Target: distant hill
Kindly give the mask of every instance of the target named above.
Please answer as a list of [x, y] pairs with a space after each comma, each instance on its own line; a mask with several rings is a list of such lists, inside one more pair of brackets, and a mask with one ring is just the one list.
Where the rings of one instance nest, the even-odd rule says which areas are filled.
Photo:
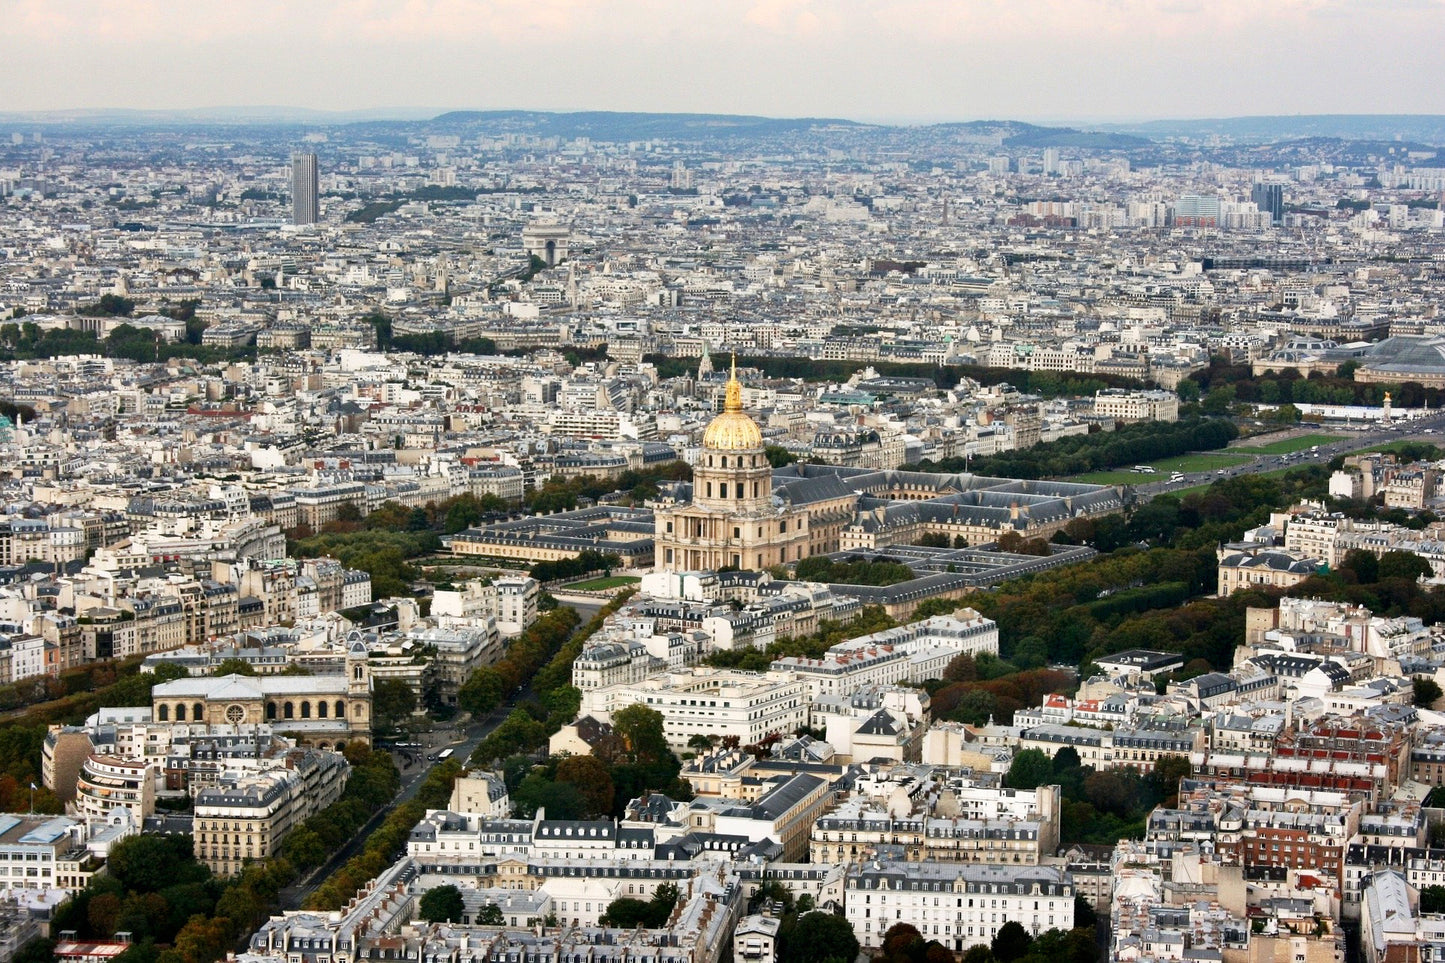
[[470, 132], [525, 133], [566, 138], [589, 137], [606, 141], [644, 140], [651, 138], [674, 139], [699, 139], [760, 137], [826, 128], [865, 128], [869, 125], [841, 119], [813, 118], [786, 119], [739, 115], [589, 111], [585, 112], [506, 111], [455, 111], [442, 114], [432, 119], [427, 126], [439, 129], [464, 129]]
[[1148, 137], [1113, 131], [1082, 130], [1066, 127], [1045, 127], [1017, 121], [1002, 121], [993, 120], [931, 125], [929, 129], [937, 131], [956, 131], [973, 136], [992, 135], [1000, 138], [1001, 146], [1021, 148], [1043, 149], [1051, 147], [1102, 150], [1135, 150], [1151, 146], [1153, 142]]
[[1283, 115], [1186, 120], [1162, 120], [1130, 124], [1097, 124], [1101, 130], [1136, 134], [1155, 139], [1174, 137], [1197, 139], [1221, 137], [1237, 141], [1266, 142], [1322, 137], [1361, 141], [1391, 142], [1397, 139], [1433, 145], [1445, 145], [1445, 115], [1387, 115], [1322, 114], [1318, 115]]

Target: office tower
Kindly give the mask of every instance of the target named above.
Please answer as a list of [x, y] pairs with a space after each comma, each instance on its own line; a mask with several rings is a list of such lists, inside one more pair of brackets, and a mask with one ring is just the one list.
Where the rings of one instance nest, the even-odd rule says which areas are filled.
[[1060, 153], [1058, 149], [1054, 148], [1049, 148], [1044, 151], [1043, 158], [1043, 173], [1046, 175], [1055, 175], [1060, 173]]
[[293, 153], [292, 161], [293, 225], [306, 225], [318, 223], [319, 218], [317, 154], [313, 153]]
[[1282, 222], [1283, 204], [1282, 184], [1273, 184], [1260, 183], [1253, 186], [1251, 199], [1260, 211], [1269, 213], [1273, 224], [1277, 225]]
[[1183, 195], [1174, 203], [1172, 220], [1173, 226], [1186, 227], [1201, 227], [1214, 228], [1219, 226], [1220, 208], [1220, 200], [1218, 196], [1208, 195]]

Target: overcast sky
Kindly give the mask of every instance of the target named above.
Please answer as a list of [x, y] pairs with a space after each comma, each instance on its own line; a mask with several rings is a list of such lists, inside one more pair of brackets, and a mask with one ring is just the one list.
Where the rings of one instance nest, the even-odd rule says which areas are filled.
[[266, 105], [348, 110], [373, 108], [582, 109], [718, 112], [904, 121], [991, 118], [1103, 120], [1306, 113], [1445, 113], [1445, 0], [670, 0], [6, 0], [0, 34], [0, 111], [78, 108], [189, 108]]

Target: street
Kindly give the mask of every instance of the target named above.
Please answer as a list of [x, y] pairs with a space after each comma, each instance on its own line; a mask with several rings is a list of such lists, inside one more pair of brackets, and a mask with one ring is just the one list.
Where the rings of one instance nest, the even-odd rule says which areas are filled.
[[[420, 742], [421, 748], [404, 752], [394, 749], [391, 753], [401, 775], [401, 790], [390, 803], [381, 809], [343, 846], [327, 860], [306, 876], [280, 892], [280, 909], [299, 909], [307, 896], [321, 885], [334, 871], [359, 852], [369, 836], [394, 809], [415, 797], [425, 776], [437, 762], [432, 757], [443, 749], [453, 748], [452, 758], [465, 767], [471, 754], [482, 740], [501, 724], [517, 703], [530, 695], [530, 690], [522, 690], [483, 718], [471, 720], [459, 727], [456, 723], [439, 724], [413, 741]], [[585, 625], [606, 602], [567, 603], [581, 614], [579, 628]]]
[[[1217, 470], [1184, 473], [1182, 480], [1172, 480], [1161, 472], [1160, 480], [1142, 482], [1131, 485], [1142, 501], [1156, 496], [1208, 484], [1219, 479], [1241, 475], [1280, 471], [1313, 464], [1324, 466], [1337, 455], [1358, 452], [1380, 444], [1408, 440], [1445, 445], [1445, 412], [1405, 423], [1397, 423], [1394, 430], [1349, 431], [1309, 425], [1300, 426], [1302, 431], [1322, 433], [1339, 433], [1336, 441], [1319, 445], [1317, 451], [1306, 449], [1285, 455], [1257, 454], [1247, 463]], [[1245, 454], [1236, 448], [1226, 448], [1216, 453]], [[1141, 475], [1141, 479], [1151, 476]]]

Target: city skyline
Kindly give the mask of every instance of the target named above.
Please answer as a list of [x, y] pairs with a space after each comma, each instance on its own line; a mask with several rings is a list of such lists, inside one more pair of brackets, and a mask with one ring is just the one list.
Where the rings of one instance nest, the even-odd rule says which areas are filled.
[[[238, 9], [203, 1], [185, 18], [167, 17], [161, 5], [137, 0], [98, 7], [71, 2], [19, 4], [0, 46], [12, 74], [6, 105], [10, 111], [88, 109], [199, 109], [261, 104], [399, 115], [451, 108], [596, 109], [842, 117], [865, 121], [921, 122], [996, 117], [1077, 122], [1302, 113], [1445, 113], [1445, 70], [1429, 54], [1445, 36], [1440, 0], [1362, 5], [1321, 0], [1264, 4], [1098, 3], [941, 4], [927, 0], [863, 0], [845, 5], [795, 0], [736, 0], [678, 13], [648, 2], [599, 5], [553, 0], [533, 4], [420, 2], [390, 10], [371, 3], [337, 0], [310, 5], [307, 31], [292, 31], [285, 5], [261, 2]], [[106, 63], [105, 71], [54, 71], [55, 63]], [[133, 57], [137, 48], [166, 52], [164, 56]], [[1389, 58], [1360, 55], [1390, 49]]]

